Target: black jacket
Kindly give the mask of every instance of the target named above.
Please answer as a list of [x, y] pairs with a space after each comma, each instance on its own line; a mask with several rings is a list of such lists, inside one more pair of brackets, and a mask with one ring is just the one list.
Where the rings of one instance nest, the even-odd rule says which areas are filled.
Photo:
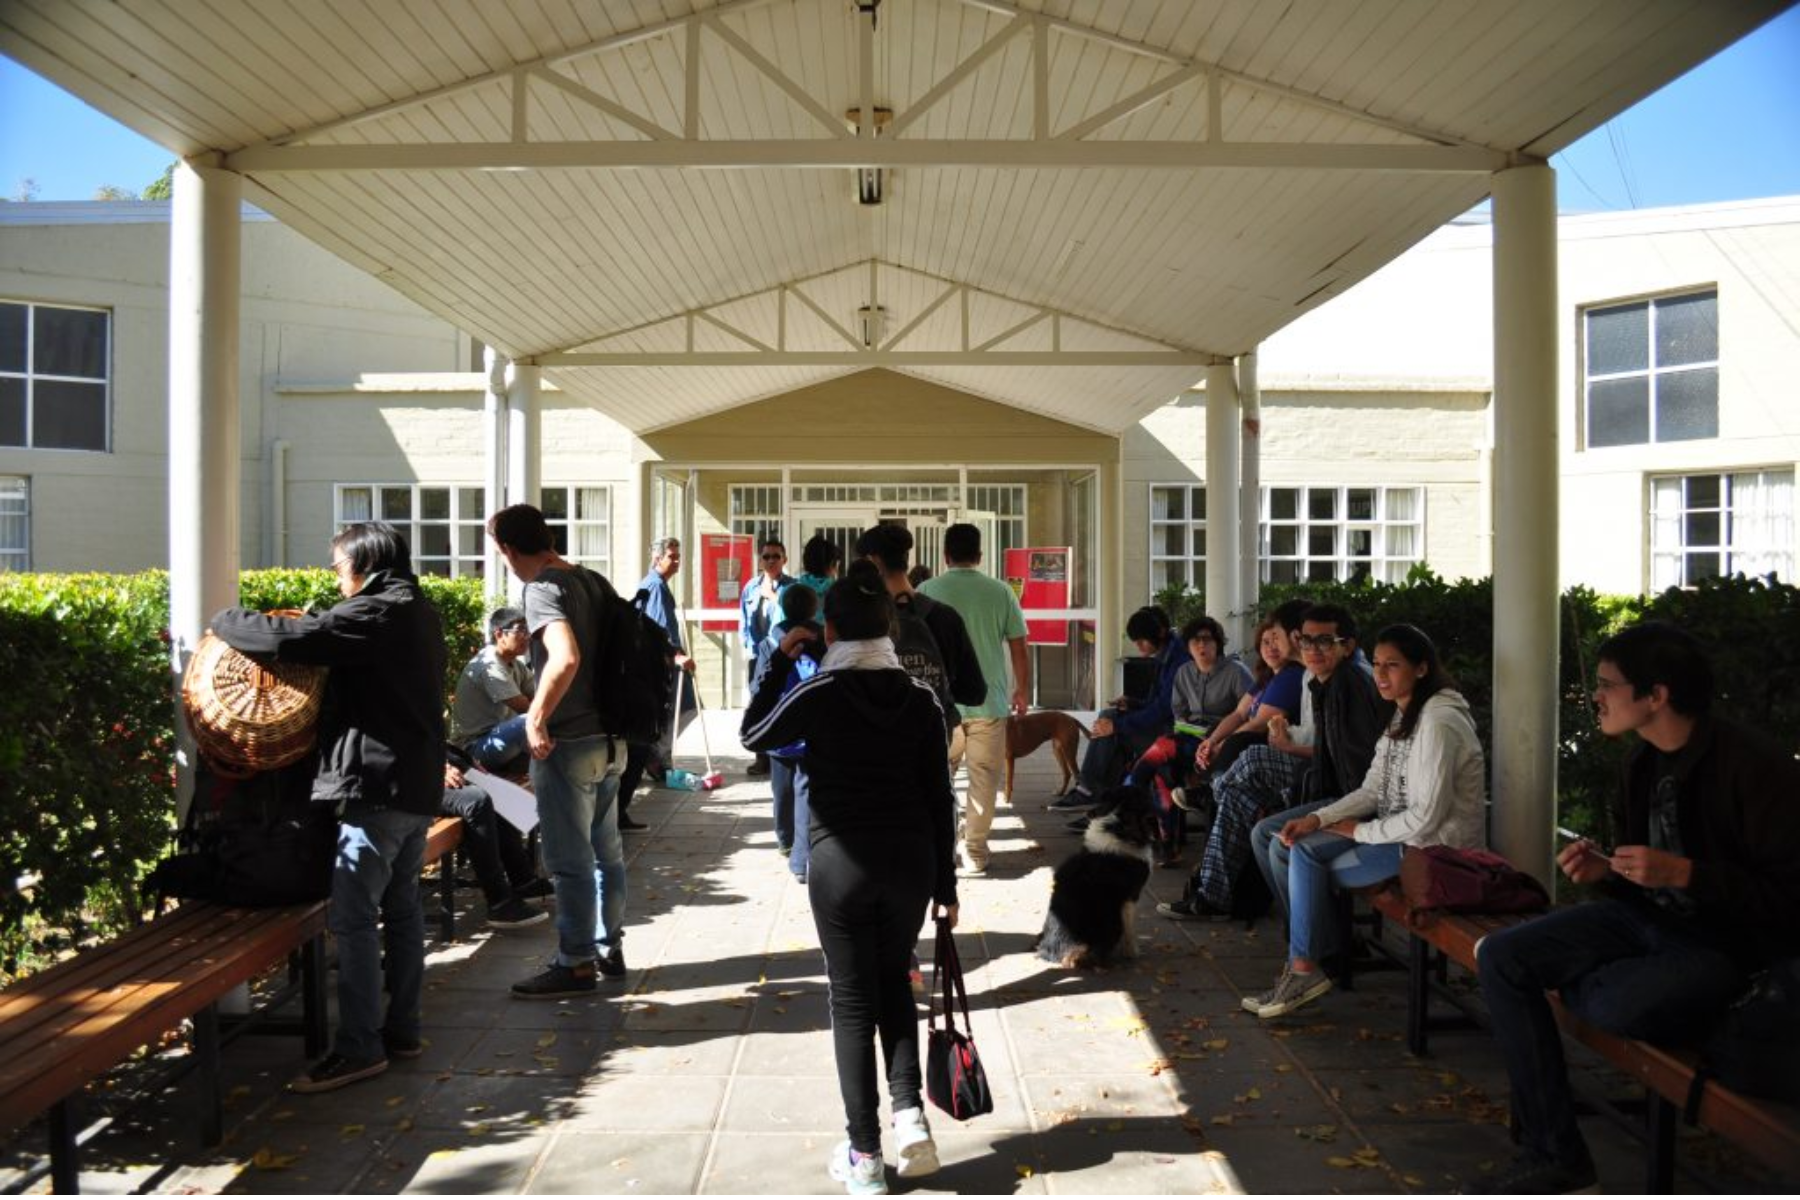
[[1346, 660], [1322, 683], [1316, 679], [1308, 681], [1309, 701], [1314, 706], [1315, 752], [1299, 783], [1297, 801], [1302, 803], [1341, 797], [1361, 786], [1371, 766], [1375, 748], [1391, 717], [1392, 705], [1380, 697], [1370, 676], [1352, 661]]
[[953, 850], [956, 816], [941, 709], [932, 688], [899, 670], [831, 670], [814, 676], [782, 695], [793, 661], [780, 652], [774, 653], [743, 719], [741, 738], [746, 749], [766, 752], [805, 738], [804, 765], [810, 788], [809, 846], [836, 837], [854, 852], [874, 856], [914, 853], [930, 857], [935, 902], [956, 903]]
[[[1792, 753], [1730, 722], [1704, 717], [1672, 764], [1678, 788], [1677, 812], [1685, 856], [1693, 860], [1692, 880], [1686, 890], [1697, 906], [1695, 917], [1717, 942], [1745, 960], [1763, 961], [1800, 952], [1800, 767]], [[1657, 750], [1641, 740], [1627, 752], [1611, 814], [1619, 845], [1649, 845], [1652, 800], [1657, 776]], [[1642, 889], [1621, 881], [1611, 886], [1614, 894], [1642, 899]]]
[[320, 765], [312, 788], [315, 801], [355, 801], [436, 816], [442, 794], [445, 745], [444, 694], [447, 655], [440, 617], [412, 576], [378, 572], [367, 577], [363, 590], [324, 612], [299, 618], [274, 617], [238, 608], [224, 609], [212, 618], [212, 631], [233, 647], [249, 655], [330, 667], [319, 731]]

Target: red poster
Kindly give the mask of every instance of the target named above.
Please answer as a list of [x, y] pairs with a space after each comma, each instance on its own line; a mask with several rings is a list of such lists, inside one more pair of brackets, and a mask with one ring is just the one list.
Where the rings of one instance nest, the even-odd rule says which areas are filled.
[[[737, 610], [744, 584], [756, 570], [754, 540], [752, 536], [708, 533], [701, 536], [701, 608]], [[736, 632], [740, 622], [735, 618], [727, 621], [711, 620], [702, 622], [702, 630], [709, 632]]]
[[[1050, 548], [1010, 548], [1005, 554], [1005, 577], [1026, 610], [1035, 608], [1064, 609], [1070, 607], [1071, 596], [1069, 570], [1072, 557], [1072, 547]], [[1027, 643], [1035, 645], [1068, 645], [1068, 623], [1062, 620], [1027, 620]]]

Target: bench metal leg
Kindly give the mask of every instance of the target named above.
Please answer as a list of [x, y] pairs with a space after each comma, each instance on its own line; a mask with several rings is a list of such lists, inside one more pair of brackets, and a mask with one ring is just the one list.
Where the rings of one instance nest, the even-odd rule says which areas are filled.
[[322, 1056], [328, 1047], [328, 1011], [326, 956], [323, 934], [315, 934], [301, 949], [302, 1023], [306, 1057], [310, 1060]]
[[1644, 1114], [1644, 1135], [1648, 1152], [1646, 1159], [1646, 1192], [1653, 1194], [1669, 1194], [1673, 1192], [1676, 1135], [1679, 1122], [1679, 1113], [1674, 1103], [1646, 1090], [1646, 1106]]
[[1431, 962], [1433, 951], [1429, 944], [1421, 938], [1415, 936], [1409, 939], [1407, 1038], [1408, 1049], [1414, 1056], [1424, 1056], [1427, 1052], [1427, 1031]]
[[76, 1137], [77, 1123], [75, 1112], [75, 1098], [64, 1098], [51, 1107], [48, 1114], [48, 1129], [50, 1146], [52, 1190], [58, 1194], [76, 1194], [80, 1192], [79, 1173], [79, 1151]]
[[223, 1140], [223, 1130], [219, 1012], [216, 1002], [207, 1005], [195, 1014], [193, 1036], [200, 1093], [200, 1128], [202, 1144], [207, 1147], [217, 1146]]
[[444, 941], [453, 941], [455, 937], [456, 871], [456, 852], [452, 850], [444, 855], [439, 861], [441, 910], [440, 927]]

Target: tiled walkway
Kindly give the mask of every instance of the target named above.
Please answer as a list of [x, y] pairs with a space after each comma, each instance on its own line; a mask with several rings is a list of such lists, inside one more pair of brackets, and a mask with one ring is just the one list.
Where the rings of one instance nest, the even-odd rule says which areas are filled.
[[[775, 854], [766, 783], [744, 778], [742, 757], [726, 763], [729, 786], [707, 795], [652, 791], [633, 808], [654, 827], [630, 838], [629, 979], [600, 998], [547, 1003], [511, 1001], [507, 985], [536, 968], [554, 945], [549, 927], [491, 936], [466, 912], [467, 938], [431, 954], [426, 1005], [428, 1052], [375, 1080], [320, 1097], [287, 1095], [279, 1086], [302, 1065], [290, 1039], [250, 1039], [227, 1050], [230, 1141], [216, 1153], [199, 1151], [184, 1102], [144, 1106], [103, 1134], [87, 1154], [87, 1188], [273, 1192], [837, 1193], [823, 1165], [844, 1124], [832, 1068], [822, 968], [805, 896]], [[990, 878], [963, 882], [962, 945], [978, 1043], [996, 1092], [997, 1112], [964, 1125], [934, 1116], [945, 1168], [910, 1191], [1033, 1193], [1375, 1192], [1445, 1191], [1507, 1157], [1503, 1073], [1483, 1033], [1438, 1034], [1432, 1061], [1404, 1054], [1401, 975], [1374, 973], [1285, 1021], [1261, 1022], [1238, 1009], [1241, 994], [1268, 986], [1279, 964], [1279, 928], [1175, 924], [1154, 915], [1154, 900], [1179, 894], [1182, 873], [1158, 871], [1143, 905], [1141, 962], [1103, 975], [1073, 975], [1036, 960], [1028, 946], [1041, 922], [1052, 866], [1075, 842], [1045, 806], [1055, 772], [1046, 750], [1021, 766], [1015, 805], [1000, 811]], [[1639, 1151], [1607, 1128], [1594, 1129], [1604, 1182], [1619, 1191], [1639, 1188]], [[714, 746], [734, 745], [735, 713], [711, 714]]]

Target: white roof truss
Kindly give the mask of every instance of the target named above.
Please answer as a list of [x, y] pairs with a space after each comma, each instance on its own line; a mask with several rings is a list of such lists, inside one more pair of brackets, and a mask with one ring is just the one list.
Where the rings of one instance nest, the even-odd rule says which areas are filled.
[[[811, 366], [847, 369], [942, 367], [1202, 367], [1229, 360], [1229, 355], [1158, 341], [1046, 306], [1009, 298], [972, 285], [874, 259], [614, 332], [562, 350], [539, 353], [524, 360], [544, 367]], [[911, 316], [897, 330], [887, 331], [885, 296]], [[853, 329], [834, 315], [852, 312], [861, 319]]]
[[[859, 105], [842, 115], [754, 46], [727, 18], [771, 0], [730, 0], [713, 8], [595, 41], [590, 45], [483, 75], [227, 154], [222, 165], [246, 173], [301, 171], [542, 170], [590, 168], [904, 168], [908, 167], [1329, 169], [1484, 174], [1503, 168], [1515, 157], [1446, 133], [1380, 117], [1199, 58], [1187, 58], [1071, 20], [988, 0], [963, 0], [972, 6], [1010, 16], [1008, 23], [955, 63], [907, 108], [890, 116], [877, 108], [872, 21], [857, 20]], [[1030, 128], [1019, 137], [977, 138], [910, 132], [949, 96], [1021, 41], [1029, 45]], [[1059, 130], [1052, 127], [1051, 35], [1094, 41], [1152, 59], [1165, 70], [1135, 91]], [[703, 124], [708, 42], [768, 80], [806, 118], [803, 137], [722, 137]], [[605, 95], [577, 77], [581, 62], [660, 40], [681, 47], [682, 101], [678, 122], [668, 123], [619, 97]], [[1363, 144], [1323, 144], [1225, 137], [1222, 100], [1227, 87], [1277, 96], [1366, 127], [1373, 139]], [[481, 92], [504, 91], [511, 119], [505, 140], [447, 142], [378, 134], [360, 145], [334, 139], [415, 110]], [[1103, 135], [1170, 93], [1191, 86], [1205, 89], [1207, 120], [1198, 137], [1179, 139]], [[532, 136], [550, 93], [603, 115], [592, 136], [576, 140]]]

